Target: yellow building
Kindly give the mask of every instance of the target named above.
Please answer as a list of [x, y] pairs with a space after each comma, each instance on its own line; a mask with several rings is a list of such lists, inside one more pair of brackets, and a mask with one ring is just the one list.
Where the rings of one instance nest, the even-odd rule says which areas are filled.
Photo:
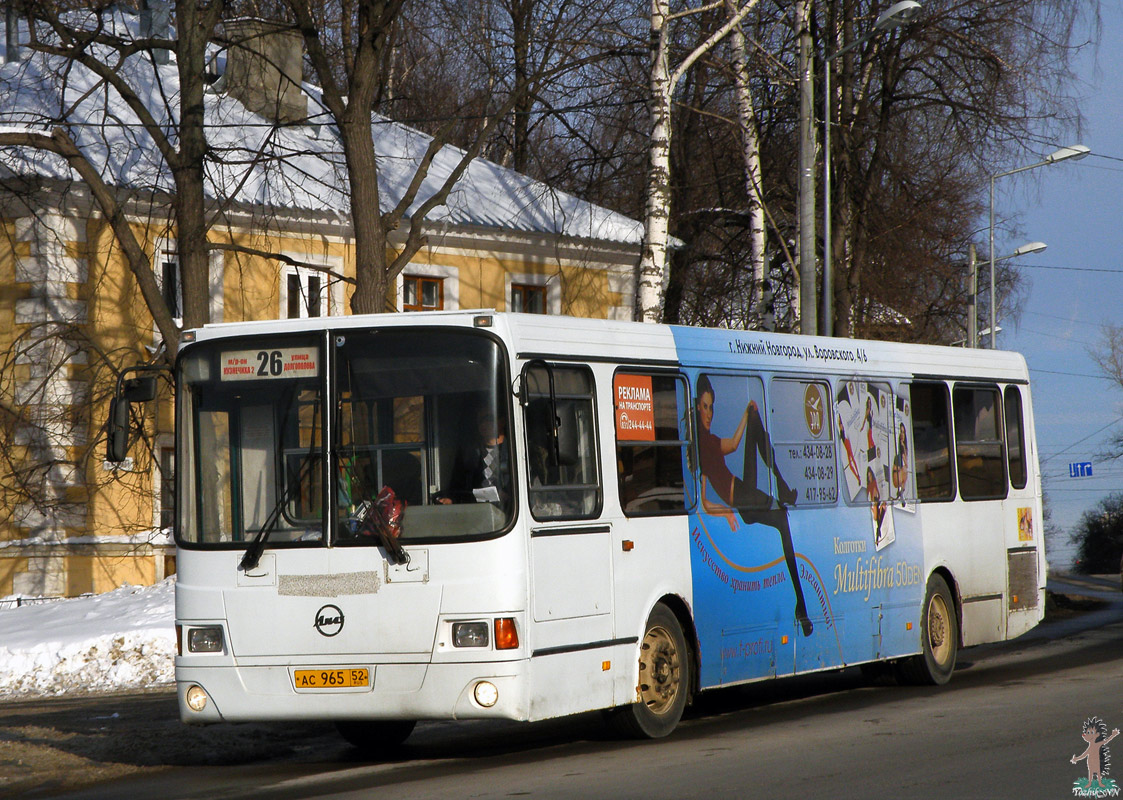
[[[5, 178], [0, 183], [0, 530], [0, 596], [68, 596], [157, 581], [174, 571], [174, 548], [170, 542], [173, 401], [169, 386], [162, 387], [143, 436], [120, 467], [104, 462], [106, 409], [118, 369], [149, 359], [161, 342], [119, 244], [84, 186], [63, 163], [12, 148], [0, 149]], [[324, 116], [309, 111], [309, 87], [247, 94], [235, 79], [242, 73], [286, 85], [274, 58], [253, 72], [237, 65], [256, 53], [230, 51], [226, 76], [207, 97], [208, 142], [219, 152], [261, 155], [267, 139], [297, 158], [241, 163], [233, 156], [211, 170], [208, 192], [214, 211], [207, 241], [224, 247], [210, 250], [210, 320], [214, 322], [347, 314], [355, 261], [337, 140]], [[630, 318], [641, 231], [638, 223], [479, 159], [424, 224], [428, 242], [394, 283], [399, 310], [489, 308], [596, 317]], [[178, 309], [177, 241], [168, 204], [159, 200], [161, 184], [125, 110], [84, 84], [78, 70], [44, 99], [44, 77], [52, 73], [46, 57], [24, 50], [0, 65], [0, 126], [67, 109], [86, 112], [76, 140], [117, 190], [168, 304]], [[416, 131], [377, 117], [373, 120], [384, 203], [394, 205], [429, 140]], [[174, 55], [166, 65], [150, 59], [134, 66], [130, 80], [176, 86]], [[451, 172], [461, 153], [446, 147], [434, 162], [420, 200]], [[139, 24], [127, 11], [116, 8], [118, 31]], [[285, 109], [263, 106], [262, 96], [283, 98]], [[281, 36], [276, 47], [300, 45]], [[277, 126], [286, 113], [298, 122]]]

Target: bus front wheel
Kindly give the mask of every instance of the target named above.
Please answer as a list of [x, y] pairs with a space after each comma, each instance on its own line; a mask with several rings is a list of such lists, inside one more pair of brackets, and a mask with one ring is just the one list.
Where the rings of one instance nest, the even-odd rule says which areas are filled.
[[639, 681], [637, 689], [638, 702], [613, 710], [611, 719], [619, 732], [632, 738], [661, 738], [671, 733], [681, 718], [690, 693], [692, 660], [681, 625], [672, 611], [660, 603], [652, 611], [647, 621], [639, 652]]
[[899, 676], [904, 682], [914, 684], [943, 685], [949, 681], [955, 666], [958, 643], [958, 624], [951, 592], [946, 582], [941, 576], [933, 574], [928, 581], [925, 599], [921, 616], [921, 635], [922, 653], [900, 663]]

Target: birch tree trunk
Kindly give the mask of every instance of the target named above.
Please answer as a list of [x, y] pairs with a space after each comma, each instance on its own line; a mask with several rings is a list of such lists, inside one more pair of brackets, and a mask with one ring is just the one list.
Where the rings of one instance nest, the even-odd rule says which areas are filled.
[[765, 278], [765, 251], [766, 245], [765, 212], [762, 192], [763, 180], [760, 158], [759, 128], [749, 83], [747, 50], [744, 33], [739, 25], [732, 30], [731, 39], [734, 55], [735, 85], [745, 173], [746, 192], [750, 224], [750, 263], [753, 277], [752, 304], [759, 308], [763, 300], [763, 286]]
[[727, 36], [760, 0], [746, 0], [741, 7], [733, 7], [726, 22], [709, 36], [672, 69], [668, 52], [668, 27], [675, 18], [710, 10], [724, 4], [722, 0], [671, 14], [668, 0], [652, 0], [650, 45], [651, 55], [651, 70], [649, 107], [651, 127], [644, 224], [644, 242], [636, 273], [636, 295], [634, 320], [646, 322], [659, 322], [662, 318], [663, 293], [667, 269], [667, 251], [669, 239], [671, 109], [675, 89], [692, 65]]
[[649, 165], [646, 184], [646, 205], [644, 219], [644, 242], [637, 273], [635, 320], [646, 322], [661, 322], [666, 253], [669, 236], [671, 105], [673, 90], [667, 48], [669, 13], [669, 0], [652, 0], [650, 45], [651, 53], [651, 69], [649, 110], [651, 117], [651, 134], [649, 148]]

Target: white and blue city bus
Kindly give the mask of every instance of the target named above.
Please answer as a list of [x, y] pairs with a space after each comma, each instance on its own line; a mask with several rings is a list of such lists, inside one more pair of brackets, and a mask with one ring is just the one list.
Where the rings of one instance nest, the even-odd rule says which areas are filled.
[[[630, 734], [656, 738], [672, 731], [693, 694], [706, 689], [853, 665], [892, 666], [908, 680], [940, 684], [950, 679], [960, 647], [1016, 637], [1042, 620], [1045, 580], [1040, 484], [1026, 365], [1020, 355], [1002, 352], [479, 311], [359, 316], [207, 326], [187, 334], [177, 361], [176, 682], [183, 721], [335, 720], [348, 740], [364, 746], [400, 742], [419, 719], [543, 719], [603, 708]], [[374, 509], [402, 509], [399, 527], [371, 524]]]

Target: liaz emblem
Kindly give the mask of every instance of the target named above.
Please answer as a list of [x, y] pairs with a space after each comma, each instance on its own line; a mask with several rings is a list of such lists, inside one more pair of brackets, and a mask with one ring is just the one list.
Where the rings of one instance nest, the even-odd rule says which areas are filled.
[[344, 623], [344, 616], [342, 611], [337, 606], [328, 604], [322, 607], [317, 611], [314, 624], [315, 629], [322, 635], [326, 637], [332, 637], [338, 634], [342, 630]]

